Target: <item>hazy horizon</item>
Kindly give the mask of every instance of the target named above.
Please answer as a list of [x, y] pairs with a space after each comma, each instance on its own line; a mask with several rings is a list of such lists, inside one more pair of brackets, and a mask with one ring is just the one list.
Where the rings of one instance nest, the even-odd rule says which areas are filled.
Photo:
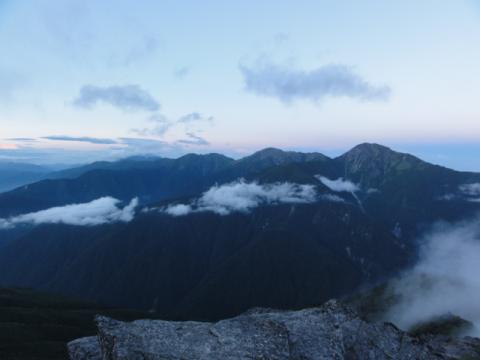
[[480, 49], [476, 44], [480, 34], [480, 4], [475, 0], [438, 3], [432, 0], [419, 3], [413, 0], [383, 4], [371, 0], [360, 3], [349, 1], [333, 3], [326, 1], [245, 2], [227, 5], [217, 0], [200, 4], [194, 1], [160, 2], [52, 0], [48, 1], [0, 0], [0, 39], [2, 54], [0, 61], [0, 159], [41, 163], [81, 163], [144, 154], [173, 157], [192, 152], [200, 153], [217, 152], [238, 158], [268, 146], [289, 150], [321, 152], [331, 156], [338, 155], [359, 143], [376, 142], [403, 152], [408, 152], [428, 161], [460, 170], [480, 170], [480, 160], [472, 155], [479, 150], [480, 126], [475, 87], [479, 79]]

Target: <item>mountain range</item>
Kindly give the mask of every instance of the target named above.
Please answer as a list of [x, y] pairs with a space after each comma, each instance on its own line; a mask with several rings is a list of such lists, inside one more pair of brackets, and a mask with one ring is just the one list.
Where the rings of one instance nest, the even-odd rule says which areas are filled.
[[[361, 144], [339, 157], [333, 159], [318, 153], [300, 153], [268, 148], [238, 160], [215, 154], [200, 155], [190, 154], [177, 159], [153, 158], [136, 158], [113, 162], [102, 162], [59, 172], [49, 178], [0, 194], [0, 286], [22, 286], [59, 293], [114, 306], [134, 308], [153, 311], [163, 318], [215, 320], [235, 315], [256, 306], [290, 309], [299, 309], [349, 294], [363, 285], [375, 283], [389, 278], [415, 261], [419, 237], [432, 223], [440, 220], [453, 221], [474, 215], [480, 208], [480, 173], [459, 172], [425, 162], [411, 155], [396, 152], [378, 144]], [[94, 224], [85, 212], [108, 198], [117, 201], [104, 221]], [[82, 211], [81, 220], [69, 213]], [[87, 204], [86, 208], [71, 207], [72, 204]]]

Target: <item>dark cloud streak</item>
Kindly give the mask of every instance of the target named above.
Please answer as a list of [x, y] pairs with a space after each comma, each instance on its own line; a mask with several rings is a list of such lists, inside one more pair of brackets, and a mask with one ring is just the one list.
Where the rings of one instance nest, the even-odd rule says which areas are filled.
[[210, 145], [210, 143], [208, 141], [201, 137], [192, 133], [186, 133], [186, 135], [190, 138], [188, 139], [179, 140], [178, 143], [189, 145], [198, 145], [203, 146]]
[[112, 139], [101, 138], [87, 137], [75, 137], [63, 135], [55, 135], [51, 136], [46, 136], [41, 138], [43, 139], [55, 141], [65, 141], [80, 142], [84, 142], [94, 144], [103, 144], [108, 145], [117, 144], [117, 141], [116, 141]]

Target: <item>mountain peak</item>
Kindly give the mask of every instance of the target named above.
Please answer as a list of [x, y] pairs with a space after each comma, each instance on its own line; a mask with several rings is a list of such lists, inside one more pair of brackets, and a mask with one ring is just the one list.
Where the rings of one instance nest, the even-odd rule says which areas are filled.
[[386, 153], [396, 153], [396, 152], [389, 148], [389, 147], [375, 143], [362, 143], [358, 145], [357, 145], [347, 152], [345, 155], [351, 153], [364, 153], [373, 155], [377, 154]]
[[280, 149], [272, 147], [268, 147], [254, 153], [247, 157], [252, 158], [262, 159], [269, 158], [282, 157], [286, 155], [288, 153]]
[[387, 176], [395, 176], [402, 172], [427, 166], [428, 164], [412, 155], [395, 151], [385, 146], [373, 143], [361, 143], [334, 160], [341, 163], [344, 170], [344, 176], [361, 183], [365, 186], [369, 186], [373, 187], [378, 186]]

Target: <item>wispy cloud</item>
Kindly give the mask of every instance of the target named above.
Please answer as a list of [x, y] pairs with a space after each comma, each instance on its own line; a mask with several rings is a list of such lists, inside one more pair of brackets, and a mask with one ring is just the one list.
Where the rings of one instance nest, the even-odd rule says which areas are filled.
[[145, 111], [154, 112], [160, 110], [160, 103], [148, 92], [137, 85], [107, 86], [106, 87], [91, 85], [86, 85], [80, 89], [80, 93], [74, 101], [73, 103], [76, 107], [89, 109], [100, 103], [108, 104], [124, 111]]
[[205, 121], [210, 122], [214, 120], [213, 116], [205, 116], [202, 114], [198, 112], [191, 112], [193, 113], [186, 114], [182, 116], [178, 119], [178, 123], [193, 123], [201, 121]]
[[111, 57], [111, 62], [115, 63], [119, 59], [123, 59], [123, 65], [128, 66], [141, 60], [148, 58], [157, 51], [159, 47], [159, 43], [158, 39], [153, 36], [149, 35], [145, 35], [140, 37], [136, 43], [128, 50], [123, 58], [118, 54], [114, 54]]
[[205, 116], [198, 112], [192, 112], [181, 116], [175, 120], [171, 120], [165, 115], [158, 113], [151, 115], [147, 120], [154, 125], [150, 126], [152, 127], [138, 128], [131, 129], [131, 132], [143, 136], [162, 136], [172, 128], [182, 126], [186, 132], [186, 136], [191, 139], [178, 140], [179, 143], [199, 145], [210, 145], [207, 141], [195, 134], [201, 125], [207, 123], [212, 123], [215, 117], [211, 116]]
[[179, 79], [183, 79], [184, 78], [189, 74], [191, 70], [189, 67], [185, 66], [182, 67], [178, 68], [174, 71], [174, 73], [175, 77]]
[[75, 137], [63, 135], [55, 135], [51, 136], [46, 136], [41, 138], [54, 141], [59, 141], [80, 142], [85, 142], [95, 144], [101, 144], [110, 145], [119, 143], [116, 140], [104, 138], [84, 137]]
[[296, 203], [311, 203], [317, 201], [317, 194], [314, 185], [304, 185], [289, 183], [258, 184], [257, 182], [248, 183], [243, 180], [219, 186], [215, 186], [203, 193], [201, 197], [190, 204], [175, 204], [166, 207], [160, 210], [172, 216], [183, 216], [195, 212], [212, 212], [221, 215], [228, 215], [233, 212], [241, 212], [246, 213], [263, 204]]
[[179, 140], [176, 142], [183, 144], [190, 145], [194, 145], [205, 146], [210, 144], [208, 141], [201, 137], [193, 133], [187, 132], [186, 134], [189, 138], [190, 139], [185, 139]]
[[103, 197], [88, 203], [77, 204], [55, 207], [40, 211], [17, 216], [5, 219], [0, 219], [0, 229], [8, 229], [23, 224], [37, 225], [44, 224], [63, 224], [81, 226], [93, 226], [110, 223], [119, 222], [129, 222], [134, 219], [135, 209], [138, 205], [138, 198], [133, 199], [128, 205], [123, 208], [119, 208], [120, 200], [110, 197]]
[[245, 82], [246, 90], [258, 95], [276, 98], [286, 104], [296, 100], [309, 100], [313, 102], [318, 102], [327, 97], [347, 97], [370, 101], [385, 100], [389, 98], [391, 90], [388, 86], [374, 86], [353, 71], [351, 67], [343, 65], [327, 65], [311, 70], [301, 70], [269, 63], [258, 62], [254, 66], [240, 65], [240, 69]]
[[157, 113], [150, 116], [147, 120], [154, 125], [150, 127], [141, 128], [137, 128], [131, 129], [131, 132], [141, 136], [161, 136], [165, 134], [174, 124], [173, 122], [169, 121], [165, 115]]

